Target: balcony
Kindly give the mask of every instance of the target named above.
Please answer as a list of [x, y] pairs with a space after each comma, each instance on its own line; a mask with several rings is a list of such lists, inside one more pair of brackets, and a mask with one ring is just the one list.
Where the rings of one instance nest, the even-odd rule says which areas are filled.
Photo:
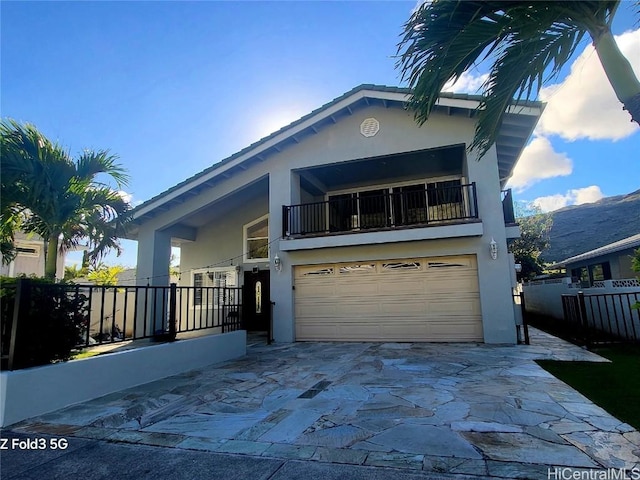
[[516, 223], [513, 201], [512, 193], [512, 189], [508, 189], [501, 192], [503, 212], [504, 220], [506, 225], [515, 225]]
[[287, 206], [283, 206], [283, 238], [296, 238], [336, 234], [380, 231], [462, 223], [478, 220], [478, 211], [475, 183], [462, 185], [458, 182], [440, 182], [436, 183], [350, 193], [332, 196], [326, 201]]

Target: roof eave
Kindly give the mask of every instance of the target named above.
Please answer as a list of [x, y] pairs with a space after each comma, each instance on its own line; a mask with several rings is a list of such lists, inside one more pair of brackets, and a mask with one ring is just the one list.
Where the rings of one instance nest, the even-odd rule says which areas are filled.
[[[381, 100], [405, 105], [410, 98], [411, 90], [407, 88], [382, 86], [365, 84], [357, 87], [306, 115], [300, 119], [241, 150], [147, 201], [134, 209], [133, 216], [135, 222], [144, 221], [143, 217], [151, 215], [158, 209], [195, 189], [212, 183], [218, 177], [227, 175], [239, 165], [251, 159], [257, 158], [300, 134], [313, 128], [352, 105], [364, 99]], [[436, 105], [442, 107], [465, 109], [472, 115], [482, 100], [482, 96], [443, 92]], [[511, 106], [508, 113], [531, 116], [538, 118], [542, 112], [543, 106], [540, 102], [525, 101]], [[523, 144], [527, 141], [534, 127], [522, 139]], [[511, 164], [510, 171], [517, 160], [516, 157]]]

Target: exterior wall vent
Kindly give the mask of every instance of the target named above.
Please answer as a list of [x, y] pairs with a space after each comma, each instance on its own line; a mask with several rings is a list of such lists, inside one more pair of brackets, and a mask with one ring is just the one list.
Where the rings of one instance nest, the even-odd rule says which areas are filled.
[[367, 118], [361, 123], [360, 130], [361, 134], [365, 137], [372, 137], [376, 135], [380, 129], [380, 125], [378, 120], [374, 118]]

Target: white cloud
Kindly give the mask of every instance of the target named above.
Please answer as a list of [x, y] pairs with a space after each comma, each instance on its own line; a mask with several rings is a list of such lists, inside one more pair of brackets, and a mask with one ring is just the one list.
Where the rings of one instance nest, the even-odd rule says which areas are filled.
[[[631, 123], [629, 113], [622, 110], [622, 105], [616, 97], [600, 63], [598, 56], [591, 44], [579, 56], [571, 67], [570, 73], [563, 82], [543, 88], [540, 93], [540, 99], [548, 103], [538, 125], [537, 132], [541, 134], [556, 134], [570, 141], [583, 138], [594, 140], [618, 140], [637, 132], [640, 128], [636, 123]], [[640, 28], [615, 37], [621, 51], [630, 62], [636, 74], [640, 76]]]
[[455, 83], [450, 81], [443, 87], [442, 91], [449, 92], [479, 94], [479, 90], [488, 77], [488, 73], [477, 75], [468, 72], [464, 72]]
[[121, 190], [119, 191], [118, 192], [119, 196], [126, 202], [130, 204], [131, 206], [135, 206], [139, 205], [144, 202], [138, 200], [134, 200], [134, 199], [133, 195], [125, 191]]
[[410, 13], [413, 15], [423, 4], [432, 2], [432, 0], [417, 0], [417, 1], [413, 8], [412, 8]]
[[534, 206], [538, 207], [544, 212], [548, 212], [552, 211], [557, 210], [566, 206], [569, 204], [569, 200], [566, 195], [558, 194], [547, 196], [537, 198], [531, 202]]
[[564, 153], [555, 152], [551, 143], [547, 138], [538, 136], [534, 138], [524, 150], [508, 182], [508, 186], [515, 189], [520, 192], [541, 180], [561, 176], [566, 176], [571, 174], [573, 169], [573, 161]]
[[559, 194], [535, 198], [531, 203], [540, 208], [543, 212], [548, 212], [560, 209], [569, 205], [579, 205], [587, 203], [593, 203], [605, 197], [599, 186], [593, 185], [587, 187], [569, 190], [565, 195]]
[[125, 202], [130, 203], [132, 202], [133, 196], [127, 192], [122, 190], [120, 190], [119, 192], [118, 190], [118, 194]]
[[600, 200], [605, 197], [599, 186], [593, 185], [588, 187], [577, 189], [571, 190], [570, 192], [576, 200], [572, 204], [579, 205], [589, 203], [593, 203]]

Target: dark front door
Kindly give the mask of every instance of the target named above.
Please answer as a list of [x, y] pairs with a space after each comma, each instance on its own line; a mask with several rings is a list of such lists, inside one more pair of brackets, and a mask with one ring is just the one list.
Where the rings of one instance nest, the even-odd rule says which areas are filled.
[[270, 294], [270, 274], [269, 270], [261, 270], [255, 273], [252, 271], [246, 271], [244, 275], [243, 306], [243, 312], [246, 323], [246, 327], [247, 331], [268, 331], [271, 313]]

